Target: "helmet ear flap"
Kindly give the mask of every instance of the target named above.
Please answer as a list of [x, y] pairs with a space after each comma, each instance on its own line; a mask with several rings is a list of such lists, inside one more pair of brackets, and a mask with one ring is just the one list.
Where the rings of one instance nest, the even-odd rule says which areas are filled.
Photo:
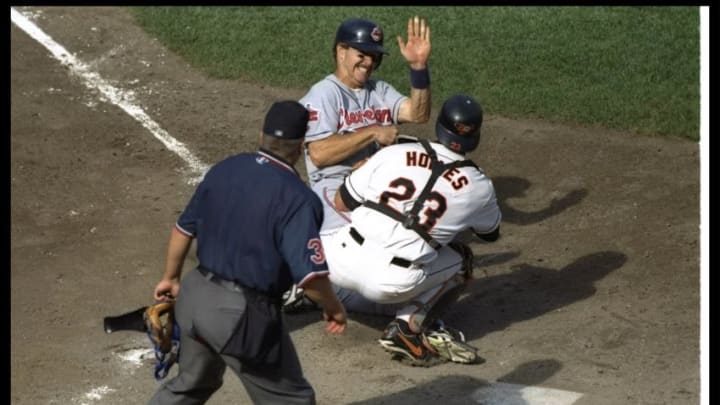
[[454, 151], [462, 154], [472, 151], [478, 147], [480, 136], [480, 131], [478, 128], [475, 132], [463, 135], [456, 134], [438, 121], [435, 129], [437, 138], [439, 142], [448, 148]]
[[378, 69], [382, 61], [383, 55], [381, 52], [380, 54], [374, 55], [373, 58], [373, 69], [376, 70]]

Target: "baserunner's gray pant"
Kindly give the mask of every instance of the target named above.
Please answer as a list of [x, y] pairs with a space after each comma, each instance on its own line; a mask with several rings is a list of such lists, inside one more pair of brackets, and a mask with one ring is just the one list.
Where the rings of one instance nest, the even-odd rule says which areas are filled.
[[[209, 281], [198, 270], [191, 270], [183, 278], [175, 309], [175, 316], [181, 330], [178, 374], [161, 386], [149, 402], [150, 405], [179, 405], [204, 404], [216, 390], [222, 386], [224, 371], [228, 365], [240, 379], [253, 402], [257, 404], [315, 404], [315, 393], [308, 381], [304, 378], [298, 356], [285, 324], [282, 329], [281, 354], [282, 358], [280, 367], [264, 367], [254, 368], [241, 364], [236, 358], [218, 354], [231, 335], [234, 327], [245, 309], [245, 296], [241, 290], [232, 290]], [[194, 338], [194, 333], [203, 338], [205, 344]]]

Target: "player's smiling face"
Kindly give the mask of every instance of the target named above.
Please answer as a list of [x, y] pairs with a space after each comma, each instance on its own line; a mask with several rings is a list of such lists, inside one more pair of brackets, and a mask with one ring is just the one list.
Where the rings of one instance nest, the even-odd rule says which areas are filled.
[[345, 84], [351, 88], [361, 88], [369, 78], [377, 65], [378, 56], [370, 53], [366, 53], [350, 47], [344, 47], [340, 46], [337, 51], [337, 65], [336, 76]]

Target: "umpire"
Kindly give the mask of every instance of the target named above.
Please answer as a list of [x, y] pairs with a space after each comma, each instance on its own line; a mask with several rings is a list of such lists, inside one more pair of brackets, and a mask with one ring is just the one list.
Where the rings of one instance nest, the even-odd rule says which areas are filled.
[[[303, 374], [299, 358], [280, 314], [281, 295], [295, 283], [322, 306], [328, 333], [343, 333], [346, 325], [346, 310], [332, 291], [328, 276], [328, 270], [318, 232], [324, 215], [320, 199], [303, 182], [294, 168], [300, 155], [308, 120], [308, 111], [296, 101], [280, 101], [272, 105], [266, 115], [256, 153], [242, 153], [223, 160], [208, 170], [172, 231], [169, 241], [165, 273], [153, 292], [156, 301], [168, 301], [176, 297], [175, 316], [181, 331], [178, 375], [160, 387], [149, 404], [203, 404], [222, 386], [225, 369], [228, 365], [240, 379], [253, 402], [263, 404], [315, 404], [315, 392]], [[197, 237], [197, 254], [200, 265], [180, 280], [183, 265], [193, 239]]]

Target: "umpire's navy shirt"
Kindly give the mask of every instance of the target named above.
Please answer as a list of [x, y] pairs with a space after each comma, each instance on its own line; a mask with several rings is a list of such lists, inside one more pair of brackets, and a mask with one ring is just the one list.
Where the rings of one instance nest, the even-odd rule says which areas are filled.
[[293, 166], [266, 150], [260, 149], [255, 153], [242, 153], [219, 162], [208, 171], [176, 224], [179, 231], [197, 239], [197, 253], [200, 265], [223, 279], [235, 281], [244, 286], [278, 297], [294, 283], [301, 287], [311, 279], [320, 276], [327, 276], [328, 270], [318, 233], [323, 217], [323, 209], [319, 198], [301, 179]]

